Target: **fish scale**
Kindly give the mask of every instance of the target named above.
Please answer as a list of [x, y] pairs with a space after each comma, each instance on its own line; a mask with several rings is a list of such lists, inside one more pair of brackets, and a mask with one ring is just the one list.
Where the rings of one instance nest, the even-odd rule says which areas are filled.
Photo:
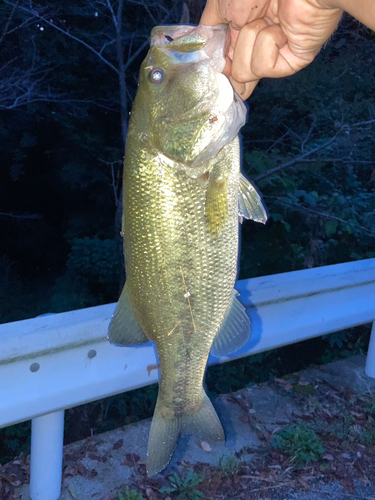
[[[147, 161], [147, 169], [138, 168], [136, 160], [128, 156], [126, 161], [135, 168], [126, 170], [124, 180], [124, 206], [133, 207], [128, 217], [124, 212], [123, 232], [125, 236], [124, 246], [129, 292], [134, 308], [139, 312], [140, 322], [147, 334], [157, 342], [159, 355], [163, 345], [164, 336], [181, 320], [188, 330], [194, 330], [182, 277], [182, 272], [187, 287], [196, 325], [205, 331], [200, 332], [211, 343], [229, 303], [236, 275], [238, 230], [237, 199], [239, 168], [238, 155], [229, 155], [225, 150], [231, 168], [231, 156], [237, 168], [231, 174], [229, 186], [233, 185], [231, 207], [232, 217], [228, 217], [225, 227], [219, 237], [211, 237], [206, 223], [204, 210], [207, 186], [194, 179], [188, 178], [185, 172], [174, 170], [166, 166], [162, 178], [158, 174], [158, 162]], [[150, 322], [154, 322], [155, 311], [157, 315], [158, 331], [150, 327]], [[225, 148], [234, 151], [238, 150], [238, 140]], [[167, 340], [177, 339], [177, 330]], [[148, 202], [150, 198], [154, 201], [151, 206]]]
[[151, 48], [141, 67], [138, 92], [134, 102], [129, 127], [124, 164], [123, 189], [123, 227], [126, 283], [110, 325], [109, 340], [116, 345], [138, 344], [153, 340], [158, 351], [160, 370], [159, 393], [151, 427], [147, 455], [147, 473], [152, 476], [168, 464], [181, 433], [196, 432], [205, 439], [224, 440], [224, 431], [213, 407], [203, 388], [203, 380], [210, 350], [216, 357], [236, 350], [249, 339], [250, 324], [244, 308], [232, 294], [237, 272], [239, 216], [239, 196], [242, 216], [265, 222], [266, 214], [258, 193], [240, 173], [240, 154], [237, 133], [245, 118], [245, 106], [234, 94], [228, 80], [221, 73], [225, 66], [224, 51], [227, 31], [225, 27], [180, 26], [154, 28], [151, 38]]

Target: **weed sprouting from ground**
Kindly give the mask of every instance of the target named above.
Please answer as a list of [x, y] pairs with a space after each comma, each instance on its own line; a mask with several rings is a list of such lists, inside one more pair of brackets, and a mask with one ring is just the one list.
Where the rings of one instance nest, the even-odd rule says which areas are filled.
[[218, 463], [218, 468], [225, 474], [223, 475], [229, 476], [237, 472], [239, 465], [239, 460], [232, 456], [226, 456], [228, 457], [221, 456]]
[[119, 492], [117, 494], [117, 500], [143, 500], [143, 499], [142, 495], [138, 492], [126, 486], [125, 491], [125, 495]]
[[318, 435], [313, 430], [301, 425], [294, 425], [285, 427], [274, 435], [273, 440], [274, 446], [281, 449], [290, 456], [296, 468], [300, 468], [310, 462], [314, 462], [320, 460], [325, 450], [322, 442]]
[[176, 471], [174, 474], [168, 478], [171, 486], [169, 487], [164, 487], [159, 490], [160, 493], [169, 493], [176, 497], [180, 500], [200, 500], [205, 497], [204, 493], [196, 489], [197, 485], [204, 481], [204, 478], [189, 470], [185, 478], [181, 478]]

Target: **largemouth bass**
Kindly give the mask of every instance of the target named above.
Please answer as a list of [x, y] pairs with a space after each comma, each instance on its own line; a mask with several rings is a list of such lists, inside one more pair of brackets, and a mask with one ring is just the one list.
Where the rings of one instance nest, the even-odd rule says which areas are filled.
[[147, 455], [147, 471], [150, 476], [162, 470], [169, 462], [180, 434], [198, 432], [206, 440], [224, 440], [224, 431], [217, 415], [203, 388], [203, 381], [209, 352], [217, 356], [236, 351], [247, 342], [250, 332], [250, 323], [245, 311], [233, 292], [237, 272], [239, 216], [265, 222], [267, 215], [256, 189], [240, 173], [240, 157], [238, 133], [246, 118], [246, 109], [240, 98], [236, 97], [228, 80], [223, 74], [227, 27], [185, 26], [154, 27], [151, 36], [151, 47], [140, 69], [139, 84], [130, 119], [125, 155], [123, 185], [123, 225], [126, 283], [110, 325], [109, 340], [116, 345], [138, 344], [153, 340], [157, 347], [161, 375], [157, 402], [151, 427]]

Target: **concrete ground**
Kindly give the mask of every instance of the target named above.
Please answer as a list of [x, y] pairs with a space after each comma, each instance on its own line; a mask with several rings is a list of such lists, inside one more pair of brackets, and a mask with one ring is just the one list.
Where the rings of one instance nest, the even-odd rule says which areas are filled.
[[[206, 478], [202, 485], [205, 498], [221, 499], [306, 500], [328, 499], [333, 500], [375, 500], [375, 457], [371, 440], [375, 438], [365, 425], [373, 425], [368, 412], [358, 407], [362, 404], [367, 405], [375, 400], [375, 381], [364, 374], [365, 356], [357, 356], [311, 369], [231, 394], [219, 396], [214, 402], [226, 433], [226, 444], [205, 443], [192, 436], [182, 436], [171, 462], [163, 473], [150, 480], [145, 475], [146, 449], [151, 420], [146, 420], [133, 424], [68, 445], [64, 450], [64, 473], [61, 500], [141, 500], [184, 498], [195, 500], [193, 490], [180, 491], [160, 493], [161, 486], [171, 486], [167, 479], [175, 470], [183, 478], [189, 470]], [[313, 426], [322, 419], [327, 414], [327, 421], [321, 423], [317, 433], [323, 437], [325, 452], [316, 464], [308, 464], [295, 471], [294, 458], [272, 446], [272, 436], [285, 426], [299, 424]], [[28, 485], [22, 485], [14, 497], [29, 500]], [[348, 419], [350, 426], [344, 431], [354, 436], [347, 441], [337, 429], [339, 424], [345, 426]], [[141, 495], [132, 497], [126, 491], [127, 484]]]

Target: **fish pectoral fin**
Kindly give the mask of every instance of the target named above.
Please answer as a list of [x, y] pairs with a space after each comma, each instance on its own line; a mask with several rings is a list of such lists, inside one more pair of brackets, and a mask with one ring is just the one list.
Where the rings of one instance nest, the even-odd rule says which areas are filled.
[[149, 340], [144, 333], [138, 321], [135, 316], [130, 300], [126, 284], [125, 284], [115, 311], [109, 326], [108, 335], [108, 339], [110, 343], [119, 346], [126, 346], [146, 343]]
[[200, 408], [197, 412], [190, 414], [185, 414], [179, 417], [174, 416], [169, 409], [163, 406], [158, 398], [152, 422], [147, 451], [147, 459], [146, 463], [147, 475], [150, 477], [163, 470], [168, 464], [176, 447], [179, 435], [192, 433], [204, 439], [224, 442], [225, 438], [223, 427], [210, 400], [202, 388], [202, 404]]
[[213, 342], [211, 350], [211, 354], [216, 357], [220, 357], [235, 352], [246, 344], [250, 337], [251, 327], [250, 320], [246, 313], [246, 309], [234, 295], [232, 295], [232, 302], [224, 318], [222, 325]]
[[241, 174], [240, 176], [239, 197], [239, 217], [249, 219], [265, 224], [267, 220], [268, 216], [267, 211], [260, 195], [252, 184]]
[[215, 236], [219, 234], [228, 217], [228, 201], [227, 182], [226, 178], [219, 179], [211, 173], [209, 179], [206, 195], [205, 209], [207, 226], [210, 233]]

